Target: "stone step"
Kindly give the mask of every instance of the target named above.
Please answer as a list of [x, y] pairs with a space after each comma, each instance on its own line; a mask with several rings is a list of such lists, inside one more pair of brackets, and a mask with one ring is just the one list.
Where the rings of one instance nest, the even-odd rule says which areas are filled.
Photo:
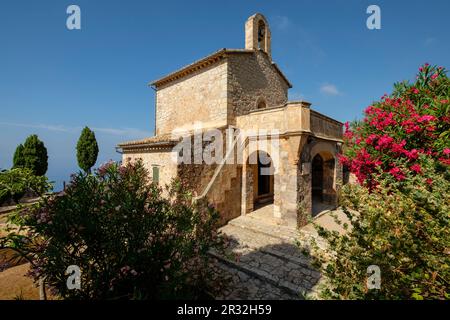
[[244, 228], [232, 224], [228, 224], [221, 228], [222, 233], [228, 236], [231, 241], [235, 251], [250, 249], [256, 249], [287, 261], [298, 264], [306, 268], [315, 269], [311, 265], [309, 258], [303, 254], [301, 250], [298, 246], [295, 241], [287, 241], [274, 236], [261, 233], [249, 228]]
[[222, 255], [214, 251], [209, 252], [211, 255], [229, 267], [242, 272], [252, 278], [256, 278], [277, 288], [283, 292], [299, 299], [303, 299], [307, 295], [315, 294], [314, 288], [320, 279], [320, 274], [290, 262], [286, 262], [269, 254], [256, 250], [238, 256]]
[[217, 260], [215, 264], [214, 271], [223, 279], [225, 278], [227, 285], [225, 288], [216, 294], [215, 298], [219, 300], [299, 300], [298, 296], [287, 293], [279, 288], [265, 281], [263, 281], [236, 268]]
[[257, 219], [250, 216], [251, 215], [247, 215], [231, 220], [228, 224], [239, 227], [244, 229], [248, 229], [258, 233], [261, 233], [268, 236], [278, 238], [282, 240], [289, 241], [295, 241], [298, 237], [299, 233], [296, 229], [281, 225], [270, 224], [262, 223]]
[[229, 244], [224, 254], [220, 254], [216, 252], [212, 251], [212, 255], [230, 268], [242, 272], [250, 277], [258, 279], [263, 282], [275, 287], [294, 298], [302, 298], [307, 294], [309, 295], [314, 294], [314, 287], [320, 279], [320, 273], [315, 270], [311, 265], [307, 257], [303, 255], [298, 247], [292, 241], [286, 241], [279, 237], [267, 235], [256, 231], [250, 228], [244, 228], [232, 224], [228, 224], [220, 229], [230, 240]]

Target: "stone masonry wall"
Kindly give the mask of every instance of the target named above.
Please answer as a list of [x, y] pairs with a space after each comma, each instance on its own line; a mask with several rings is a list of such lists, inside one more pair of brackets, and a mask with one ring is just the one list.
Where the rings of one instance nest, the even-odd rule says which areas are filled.
[[281, 105], [287, 102], [287, 95], [288, 85], [274, 68], [266, 53], [257, 50], [255, 54], [239, 54], [233, 55], [228, 58], [228, 90], [229, 102], [228, 117], [232, 123], [235, 116], [243, 115], [257, 108], [257, 102], [260, 97], [264, 99], [267, 107], [272, 107]]
[[311, 130], [313, 134], [323, 137], [338, 139], [342, 139], [343, 133], [342, 124], [319, 113], [312, 110], [310, 116], [311, 126]]
[[152, 177], [152, 166], [159, 166], [159, 185], [162, 186], [171, 182], [171, 180], [177, 176], [177, 164], [171, 158], [172, 153], [170, 150], [164, 151], [157, 150], [159, 151], [150, 151], [139, 153], [123, 153], [123, 162], [131, 161], [135, 161], [139, 158], [143, 160], [144, 165], [149, 172], [150, 177]]
[[171, 133], [174, 128], [182, 128], [191, 129], [194, 122], [201, 121], [206, 127], [219, 127], [225, 125], [227, 121], [227, 66], [226, 59], [222, 61], [200, 70], [190, 75], [158, 88], [156, 99], [157, 103], [156, 128], [156, 135], [167, 133]]

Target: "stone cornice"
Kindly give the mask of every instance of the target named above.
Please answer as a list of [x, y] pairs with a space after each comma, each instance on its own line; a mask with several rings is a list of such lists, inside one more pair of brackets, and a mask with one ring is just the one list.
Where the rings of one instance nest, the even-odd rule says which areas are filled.
[[343, 123], [339, 121], [325, 115], [314, 110], [311, 110], [311, 114], [320, 118], [327, 121], [336, 123], [337, 124], [342, 126], [343, 124]]

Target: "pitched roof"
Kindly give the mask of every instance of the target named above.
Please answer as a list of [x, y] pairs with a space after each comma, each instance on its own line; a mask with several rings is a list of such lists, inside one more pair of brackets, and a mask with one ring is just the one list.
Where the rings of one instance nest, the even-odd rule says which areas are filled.
[[[223, 59], [228, 55], [233, 54], [253, 54], [257, 51], [246, 49], [228, 49], [224, 48], [192, 63], [165, 76], [149, 83], [149, 85], [155, 86], [157, 87], [166, 84], [170, 82], [184, 77], [198, 70], [202, 69], [211, 65]], [[276, 64], [272, 62], [272, 65], [279, 74], [288, 85], [290, 89], [292, 85]], [[265, 51], [260, 50], [261, 52]]]
[[118, 147], [123, 148], [138, 146], [150, 146], [167, 145], [171, 145], [176, 143], [180, 141], [180, 137], [176, 137], [176, 138], [171, 134], [163, 134], [142, 139], [123, 142], [119, 144], [118, 143]]

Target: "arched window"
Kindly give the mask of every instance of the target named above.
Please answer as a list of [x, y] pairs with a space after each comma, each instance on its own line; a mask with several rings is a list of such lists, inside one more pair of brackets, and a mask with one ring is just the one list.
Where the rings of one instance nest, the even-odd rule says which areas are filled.
[[260, 49], [266, 51], [266, 40], [265, 42], [266, 36], [266, 27], [264, 22], [262, 21], [264, 20], [259, 20], [258, 25], [258, 49]]
[[257, 109], [263, 109], [267, 107], [265, 100], [263, 98], [259, 98], [257, 102]]

